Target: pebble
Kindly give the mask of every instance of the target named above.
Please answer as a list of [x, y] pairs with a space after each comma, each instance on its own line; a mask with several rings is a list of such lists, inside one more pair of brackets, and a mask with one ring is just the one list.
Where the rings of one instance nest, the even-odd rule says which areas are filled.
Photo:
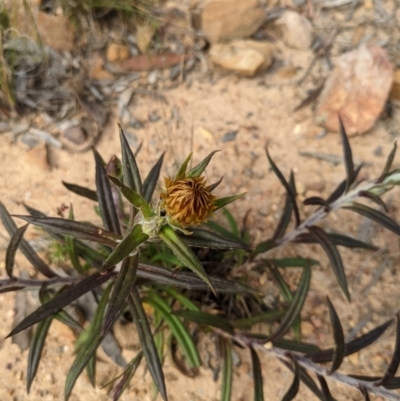
[[152, 70], [148, 75], [147, 80], [148, 84], [153, 85], [157, 82], [159, 74], [158, 70]]
[[86, 134], [84, 130], [81, 126], [72, 126], [74, 127], [67, 128], [62, 134], [62, 136], [75, 144], [79, 145], [83, 144], [86, 140]]
[[107, 49], [106, 56], [108, 61], [113, 62], [117, 62], [125, 60], [129, 58], [130, 56], [130, 51], [128, 46], [123, 45], [114, 43], [110, 43]]
[[234, 131], [229, 131], [223, 135], [223, 137], [221, 139], [222, 142], [226, 142], [233, 141], [235, 140], [237, 135], [239, 131], [240, 130], [232, 130]]

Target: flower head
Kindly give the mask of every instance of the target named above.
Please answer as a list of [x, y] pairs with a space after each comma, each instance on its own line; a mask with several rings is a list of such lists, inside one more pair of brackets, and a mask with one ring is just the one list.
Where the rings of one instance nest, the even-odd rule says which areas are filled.
[[189, 177], [185, 176], [174, 180], [165, 177], [165, 192], [161, 193], [160, 197], [162, 201], [161, 207], [172, 222], [184, 227], [188, 227], [201, 224], [207, 220], [212, 214], [216, 207], [213, 202], [218, 198], [211, 193], [212, 186], [206, 186], [207, 182], [205, 176], [197, 176]]

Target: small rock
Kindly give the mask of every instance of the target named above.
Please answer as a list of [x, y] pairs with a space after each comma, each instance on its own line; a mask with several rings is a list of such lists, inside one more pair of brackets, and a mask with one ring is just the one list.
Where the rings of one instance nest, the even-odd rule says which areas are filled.
[[393, 67], [389, 60], [385, 50], [377, 46], [368, 47], [362, 44], [359, 48], [343, 54], [335, 60], [335, 67], [328, 78], [320, 96], [317, 111], [317, 121], [332, 131], [339, 132], [338, 114], [343, 121], [347, 134], [352, 135], [370, 130], [381, 113], [387, 100], [393, 79]]
[[130, 51], [128, 46], [123, 45], [114, 43], [110, 43], [107, 49], [107, 60], [111, 62], [116, 62], [123, 61], [129, 58], [130, 56]]
[[147, 80], [148, 84], [153, 85], [157, 82], [159, 77], [159, 73], [158, 70], [152, 70], [148, 75]]
[[288, 46], [295, 49], [301, 50], [305, 50], [309, 49], [311, 45], [313, 40], [314, 32], [313, 27], [311, 23], [308, 19], [294, 11], [286, 11], [280, 18], [275, 21], [275, 25], [280, 32], [283, 42]]
[[274, 46], [270, 43], [253, 41], [251, 40], [239, 40], [224, 44], [217, 44], [212, 46], [210, 53], [210, 55], [212, 62], [226, 69], [231, 70], [241, 75], [250, 77], [255, 75], [258, 72], [269, 67], [272, 63]]
[[136, 44], [138, 48], [142, 54], [146, 54], [149, 50], [150, 44], [155, 32], [155, 29], [154, 24], [149, 24], [148, 23], [141, 25], [137, 26], [136, 35]]
[[81, 126], [75, 126], [68, 128], [63, 132], [62, 137], [74, 143], [75, 144], [79, 145], [83, 144], [86, 140], [87, 138], [86, 134], [84, 130]]
[[398, 69], [394, 72], [393, 77], [393, 82], [390, 94], [390, 97], [391, 99], [400, 101], [400, 69]]
[[263, 10], [259, 5], [257, 0], [215, 0], [207, 3], [202, 10], [201, 19], [201, 30], [211, 43], [235, 39], [240, 39], [248, 37], [255, 33], [265, 21], [265, 14]]
[[44, 171], [50, 171], [51, 169], [48, 159], [47, 148], [45, 143], [42, 143], [44, 144], [35, 147], [29, 150], [25, 153], [25, 157], [28, 164], [31, 165], [35, 166], [39, 168]]
[[226, 142], [233, 141], [235, 140], [237, 135], [239, 131], [237, 130], [233, 130], [235, 131], [230, 131], [224, 134], [222, 138], [221, 139], [222, 142]]

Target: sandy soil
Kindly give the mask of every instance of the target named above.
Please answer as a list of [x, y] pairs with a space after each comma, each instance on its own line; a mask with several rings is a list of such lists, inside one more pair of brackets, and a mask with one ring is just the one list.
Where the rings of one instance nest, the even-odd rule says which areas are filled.
[[[168, 176], [192, 149], [195, 163], [217, 148], [223, 151], [215, 156], [207, 172], [211, 182], [225, 176], [218, 192], [220, 196], [247, 191], [247, 197], [229, 208], [239, 220], [251, 208], [250, 218], [251, 234], [255, 241], [268, 237], [277, 221], [285, 193], [268, 167], [264, 149], [267, 144], [272, 157], [286, 176], [292, 168], [296, 174], [299, 199], [314, 195], [327, 196], [344, 176], [343, 164], [333, 165], [325, 161], [302, 157], [298, 152], [306, 150], [341, 156], [341, 143], [337, 132], [322, 136], [309, 107], [295, 113], [291, 112], [304, 97], [304, 88], [298, 88], [292, 81], [267, 72], [252, 79], [240, 79], [217, 70], [211, 76], [193, 73], [188, 84], [162, 92], [168, 103], [159, 102], [149, 95], [136, 95], [131, 105], [133, 115], [146, 122], [143, 129], [125, 128], [137, 144], [144, 142], [138, 160], [145, 174], [163, 151], [167, 152], [163, 173]], [[378, 227], [373, 239], [376, 245], [389, 247], [388, 263], [385, 269], [380, 269], [383, 259], [368, 252], [342, 250], [353, 301], [349, 306], [343, 298], [325, 256], [321, 256], [321, 263], [313, 273], [312, 286], [304, 313], [303, 335], [305, 340], [317, 341], [324, 348], [332, 343], [324, 298], [327, 293], [334, 302], [348, 332], [365, 318], [370, 317], [362, 333], [394, 316], [400, 306], [397, 295], [400, 278], [396, 267], [399, 257], [399, 240]], [[94, 187], [94, 164], [91, 152], [81, 154], [48, 148], [51, 171], [45, 171], [27, 158], [25, 145], [8, 134], [0, 135], [0, 198], [11, 213], [23, 213], [22, 201], [55, 217], [59, 206], [74, 203], [75, 218], [95, 221], [92, 204], [67, 191], [60, 180]], [[54, 321], [42, 359], [30, 396], [25, 394], [25, 383], [27, 351], [23, 352], [5, 336], [10, 331], [14, 314], [14, 294], [0, 294], [0, 313], [4, 320], [0, 328], [0, 400], [62, 400], [65, 376], [73, 360], [74, 335], [70, 330]], [[355, 159], [367, 163], [362, 174], [366, 179], [375, 177], [383, 166], [394, 140], [393, 127], [398, 126], [400, 117], [396, 106], [393, 119], [379, 121], [369, 133], [351, 139]], [[219, 399], [219, 382], [213, 382], [211, 369], [202, 368], [198, 377], [192, 380], [182, 376], [166, 358], [166, 376], [170, 400], [214, 401]], [[394, 335], [392, 329], [372, 348], [346, 359], [341, 370], [369, 374], [382, 374], [389, 360], [394, 343]], [[77, 383], [70, 401], [109, 400], [109, 395], [99, 387], [121, 370], [100, 350], [98, 357], [98, 388], [92, 389], [84, 373]], [[263, 355], [262, 365], [265, 376], [265, 400], [279, 400], [291, 383], [291, 375], [272, 357]], [[241, 363], [234, 376], [233, 401], [252, 400], [252, 379], [248, 356], [240, 351]], [[322, 224], [327, 229], [337, 229], [356, 235], [365, 231], [364, 219], [340, 211]], [[141, 368], [122, 400], [150, 400], [152, 396], [150, 376]], [[113, 117], [99, 139], [97, 149], [106, 160], [119, 151], [116, 121]], [[137, 348], [137, 340], [131, 326], [116, 325], [115, 334], [124, 349], [123, 355], [129, 359]], [[304, 72], [311, 60], [312, 53], [285, 50], [284, 58]], [[316, 247], [289, 247], [275, 251], [278, 256], [299, 253], [303, 256], [320, 257], [321, 253]], [[0, 275], [5, 277], [4, 256], [8, 239], [5, 229], [0, 228]], [[337, 397], [341, 400], [361, 400], [360, 395], [340, 386]], [[390, 204], [391, 215], [400, 219], [397, 203], [399, 192], [395, 189]], [[260, 287], [267, 294], [272, 289], [270, 278], [265, 274], [259, 277]], [[296, 399], [313, 400], [312, 395], [303, 387]], [[228, 142], [223, 141], [225, 133], [238, 130], [236, 139]], [[32, 271], [25, 260], [19, 256], [17, 268]], [[148, 122], [148, 114], [155, 111], [162, 118], [157, 122]], [[38, 233], [30, 227], [27, 238], [37, 241]], [[377, 271], [382, 275], [371, 288]], [[303, 209], [304, 216], [310, 209]]]

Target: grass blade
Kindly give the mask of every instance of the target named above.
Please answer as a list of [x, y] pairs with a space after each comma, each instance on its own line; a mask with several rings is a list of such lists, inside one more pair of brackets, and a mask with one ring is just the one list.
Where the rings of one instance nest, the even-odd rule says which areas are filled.
[[296, 319], [300, 314], [302, 308], [307, 295], [311, 279], [311, 269], [308, 267], [304, 267], [303, 272], [301, 277], [295, 294], [287, 312], [281, 321], [280, 325], [270, 337], [268, 341], [276, 341], [282, 338], [286, 333], [292, 326]]
[[320, 375], [316, 375], [319, 382], [320, 383], [321, 391], [323, 395], [323, 401], [334, 401], [333, 397], [332, 396], [327, 383], [324, 377]]
[[342, 260], [342, 259], [335, 245], [331, 242], [329, 238], [326, 234], [324, 230], [316, 226], [312, 226], [307, 228], [321, 246], [327, 255], [330, 261], [331, 266], [339, 284], [348, 301], [350, 302], [350, 295], [348, 290], [347, 281]]
[[28, 359], [27, 372], [26, 383], [27, 393], [29, 394], [32, 382], [37, 372], [38, 367], [44, 346], [48, 331], [53, 320], [53, 317], [47, 317], [46, 319], [40, 322], [37, 326], [30, 344]]
[[263, 386], [263, 381], [260, 361], [258, 355], [254, 349], [250, 347], [251, 358], [252, 362], [253, 381], [254, 387], [254, 401], [264, 401]]
[[200, 262], [193, 252], [183, 241], [175, 232], [171, 227], [166, 225], [162, 227], [159, 233], [160, 237], [171, 250], [183, 263], [208, 284], [212, 291], [215, 293], [213, 286], [204, 269]]
[[116, 247], [113, 251], [104, 262], [102, 268], [103, 271], [115, 265], [133, 253], [137, 247], [148, 239], [149, 237], [148, 235], [143, 233], [141, 225], [135, 225], [129, 233], [125, 237]]
[[115, 233], [121, 235], [121, 230], [118, 217], [117, 209], [115, 205], [113, 195], [103, 162], [98, 152], [94, 150], [94, 154], [96, 169], [96, 185], [98, 196], [99, 205], [100, 211], [104, 226], [107, 230]]
[[385, 373], [381, 379], [374, 384], [377, 386], [384, 386], [389, 384], [394, 377], [398, 369], [400, 362], [400, 316], [398, 311], [396, 318], [396, 339], [395, 348], [390, 362]]
[[62, 180], [62, 184], [70, 191], [76, 194], [91, 200], [98, 202], [98, 199], [97, 192], [93, 190], [74, 184], [68, 183]]
[[195, 322], [199, 324], [214, 327], [220, 329], [229, 333], [233, 333], [234, 328], [233, 327], [229, 320], [223, 318], [219, 316], [213, 315], [206, 312], [201, 311], [189, 310], [174, 310], [173, 313], [175, 315], [183, 318], [187, 320]]
[[352, 153], [349, 141], [342, 120], [339, 115], [339, 119], [340, 133], [342, 142], [344, 158], [344, 162], [346, 171], [346, 187], [345, 191], [347, 192], [351, 186], [354, 182], [356, 177], [355, 174]]
[[268, 149], [266, 149], [266, 152], [269, 163], [273, 171], [285, 189], [287, 194], [290, 198], [291, 203], [292, 207], [295, 217], [296, 226], [297, 228], [300, 224], [300, 216], [296, 201], [296, 194], [293, 190], [293, 187], [290, 186], [279, 169], [276, 165], [271, 158], [269, 154]]
[[223, 370], [221, 386], [221, 401], [231, 401], [232, 383], [233, 372], [232, 349], [231, 341], [222, 337], [219, 337], [221, 346], [221, 355], [223, 362], [223, 366], [222, 370]]
[[13, 274], [13, 270], [15, 262], [15, 256], [21, 242], [23, 238], [25, 232], [29, 225], [30, 224], [26, 224], [26, 225], [21, 227], [16, 230], [11, 239], [7, 248], [5, 262], [5, 266], [7, 275], [12, 279], [14, 278]]
[[274, 310], [269, 312], [259, 314], [244, 318], [232, 320], [231, 323], [234, 327], [240, 329], [244, 329], [251, 326], [255, 324], [262, 323], [273, 322], [279, 319], [286, 314], [286, 310]]
[[343, 180], [337, 187], [329, 197], [327, 198], [326, 203], [329, 204], [333, 203], [335, 201], [341, 196], [343, 195], [346, 190], [346, 188], [347, 180]]
[[216, 211], [221, 208], [222, 208], [231, 203], [239, 199], [247, 194], [247, 192], [236, 195], [217, 199], [214, 202], [214, 211]]
[[218, 150], [211, 152], [208, 156], [197, 165], [187, 172], [186, 176], [189, 177], [196, 177], [201, 175], [204, 171], [205, 170], [214, 154], [220, 151], [221, 150]]
[[120, 139], [122, 154], [122, 158], [123, 180], [124, 184], [136, 192], [141, 196], [143, 192], [142, 183], [139, 170], [136, 161], [134, 154], [133, 154], [126, 137], [121, 125], [119, 125], [120, 135]]
[[102, 273], [97, 272], [72, 285], [48, 302], [42, 305], [31, 314], [22, 320], [11, 332], [7, 337], [11, 336], [33, 325], [54, 314], [84, 294], [98, 287], [112, 277], [116, 273], [110, 272]]
[[295, 398], [299, 390], [300, 379], [299, 368], [297, 363], [294, 359], [293, 361], [294, 365], [294, 377], [291, 385], [287, 391], [282, 399], [282, 401], [290, 401]]
[[286, 350], [296, 352], [307, 354], [313, 352], [317, 352], [321, 350], [316, 346], [316, 345], [295, 340], [291, 340], [282, 338], [283, 339], [281, 339], [277, 341], [273, 341], [273, 345], [276, 347]]
[[[37, 271], [43, 275], [48, 278], [56, 277], [57, 276], [43, 260], [39, 256], [33, 249], [26, 240], [22, 238], [19, 243], [19, 247], [22, 252], [27, 259]], [[12, 238], [18, 229], [10, 214], [4, 206], [0, 201], [0, 214], [3, 224], [7, 231]]]
[[353, 202], [350, 206], [344, 206], [343, 209], [351, 210], [361, 215], [370, 219], [370, 220], [374, 221], [390, 231], [391, 231], [397, 235], [400, 235], [400, 226], [388, 216], [377, 210], [371, 208], [365, 205]]
[[175, 176], [174, 180], [177, 180], [183, 178], [185, 175], [188, 164], [192, 157], [193, 153], [190, 153], [182, 164], [179, 168], [177, 173]]
[[153, 166], [145, 180], [143, 184], [143, 196], [146, 201], [149, 202], [151, 201], [155, 188], [159, 179], [159, 177], [165, 153], [163, 153], [160, 157], [155, 165]]
[[359, 196], [362, 197], [366, 198], [373, 202], [381, 208], [387, 213], [389, 213], [389, 211], [385, 203], [384, 202], [378, 195], [371, 193], [367, 191], [359, 191]]
[[392, 149], [387, 159], [383, 170], [377, 182], [377, 183], [381, 183], [386, 177], [389, 172], [391, 167], [396, 153], [397, 147], [397, 141], [395, 141]]
[[134, 319], [139, 336], [141, 347], [149, 369], [155, 384], [163, 399], [167, 401], [167, 396], [162, 365], [148, 320], [145, 312], [143, 308], [139, 293], [136, 287], [133, 286], [128, 301], [132, 315]]
[[328, 306], [330, 319], [332, 327], [335, 344], [333, 354], [332, 362], [331, 367], [329, 372], [332, 373], [336, 371], [340, 366], [342, 362], [345, 355], [345, 343], [343, 331], [341, 323], [339, 318], [328, 296], [326, 297]]

